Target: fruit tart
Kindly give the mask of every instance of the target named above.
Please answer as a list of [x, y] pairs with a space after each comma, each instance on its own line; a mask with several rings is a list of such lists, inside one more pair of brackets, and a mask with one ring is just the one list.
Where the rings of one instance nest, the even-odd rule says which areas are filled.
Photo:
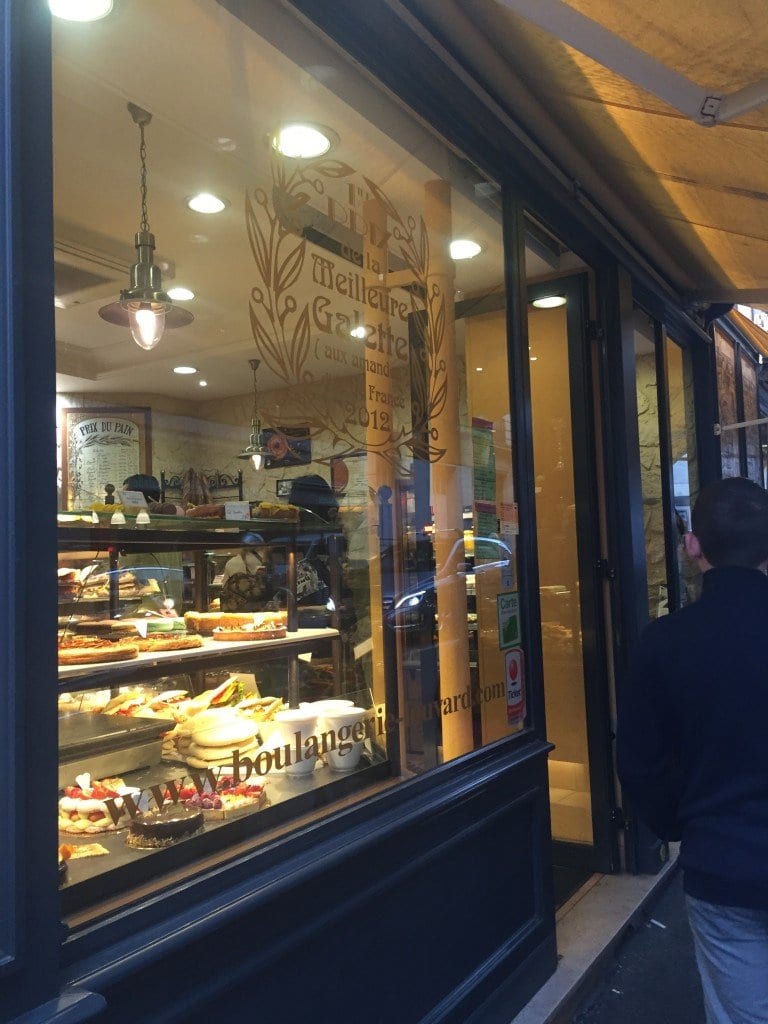
[[72, 834], [93, 834], [112, 831], [124, 827], [129, 823], [130, 817], [126, 804], [125, 797], [132, 801], [141, 791], [137, 789], [125, 786], [121, 779], [111, 779], [104, 782], [92, 780], [88, 772], [76, 777], [74, 786], [66, 787], [58, 805], [58, 826], [60, 832]]

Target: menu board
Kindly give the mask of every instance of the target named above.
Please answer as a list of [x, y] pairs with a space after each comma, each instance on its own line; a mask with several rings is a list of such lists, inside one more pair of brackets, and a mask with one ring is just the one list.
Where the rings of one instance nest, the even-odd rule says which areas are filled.
[[106, 484], [112, 484], [117, 492], [126, 478], [137, 473], [151, 473], [150, 412], [149, 408], [99, 407], [98, 408], [63, 409], [62, 462], [62, 485], [60, 502], [62, 509], [86, 508], [95, 502], [104, 501]]

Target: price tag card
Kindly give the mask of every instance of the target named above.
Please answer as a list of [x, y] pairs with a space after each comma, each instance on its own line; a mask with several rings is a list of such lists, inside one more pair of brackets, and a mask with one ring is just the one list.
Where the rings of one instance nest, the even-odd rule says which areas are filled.
[[230, 520], [250, 520], [250, 503], [247, 501], [233, 501], [225, 503], [224, 507], [225, 513], [225, 519]]
[[139, 491], [124, 490], [121, 494], [121, 500], [122, 504], [125, 509], [147, 509], [147, 502], [144, 494]]

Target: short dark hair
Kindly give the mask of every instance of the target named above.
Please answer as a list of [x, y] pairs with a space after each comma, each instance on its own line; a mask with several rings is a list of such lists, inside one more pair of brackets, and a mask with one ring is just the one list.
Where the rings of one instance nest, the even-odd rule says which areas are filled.
[[288, 500], [290, 504], [302, 507], [329, 522], [334, 520], [338, 512], [338, 502], [331, 487], [321, 476], [314, 474], [306, 474], [293, 479], [291, 483]]
[[159, 501], [160, 497], [160, 485], [156, 477], [146, 474], [135, 474], [130, 476], [123, 481], [123, 490], [132, 491], [136, 491], [142, 493], [147, 500]]
[[754, 568], [768, 560], [768, 492], [754, 482], [741, 477], [732, 477], [713, 482], [704, 488], [695, 504], [692, 515], [692, 531], [698, 539], [704, 556], [712, 566], [740, 566]]

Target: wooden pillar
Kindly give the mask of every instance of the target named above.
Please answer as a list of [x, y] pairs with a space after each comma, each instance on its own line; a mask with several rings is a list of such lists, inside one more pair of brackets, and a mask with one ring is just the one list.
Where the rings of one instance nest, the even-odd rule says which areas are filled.
[[454, 306], [454, 267], [448, 251], [452, 233], [451, 188], [449, 182], [434, 180], [425, 184], [424, 216], [429, 239], [428, 300], [428, 328], [433, 345], [437, 338], [437, 331], [443, 330], [438, 358], [445, 361], [446, 399], [442, 410], [430, 419], [430, 429], [436, 433], [433, 444], [446, 451], [431, 467], [438, 616], [438, 647], [441, 702], [451, 713], [441, 714], [443, 759], [449, 760], [473, 749], [471, 704], [469, 698], [470, 674], [465, 576], [458, 574], [459, 563], [464, 563], [459, 404], [459, 376], [461, 369], [456, 353]]

